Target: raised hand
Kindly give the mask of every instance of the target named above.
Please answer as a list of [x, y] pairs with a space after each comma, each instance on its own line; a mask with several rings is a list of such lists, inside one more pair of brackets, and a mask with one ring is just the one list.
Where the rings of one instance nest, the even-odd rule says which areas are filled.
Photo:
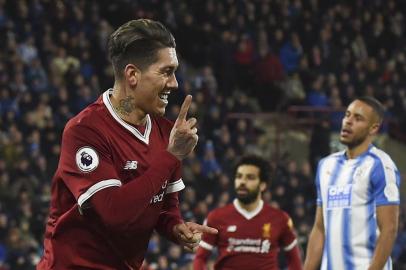
[[184, 159], [187, 155], [191, 153], [196, 145], [198, 140], [197, 130], [196, 126], [197, 122], [196, 118], [186, 119], [187, 113], [192, 101], [192, 95], [187, 95], [181, 107], [179, 114], [173, 127], [170, 134], [169, 142], [167, 150], [175, 156], [180, 160]]
[[173, 231], [178, 240], [181, 245], [185, 247], [186, 250], [191, 251], [196, 251], [200, 241], [203, 233], [214, 234], [218, 233], [217, 229], [191, 222], [184, 222], [186, 223], [181, 223], [174, 226]]

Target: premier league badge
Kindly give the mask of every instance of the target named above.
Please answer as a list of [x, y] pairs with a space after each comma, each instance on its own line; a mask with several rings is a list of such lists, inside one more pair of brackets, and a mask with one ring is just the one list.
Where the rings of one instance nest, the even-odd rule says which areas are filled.
[[97, 168], [99, 164], [99, 158], [96, 152], [93, 148], [89, 147], [86, 146], [79, 149], [76, 154], [76, 163], [79, 169], [83, 172], [90, 172]]

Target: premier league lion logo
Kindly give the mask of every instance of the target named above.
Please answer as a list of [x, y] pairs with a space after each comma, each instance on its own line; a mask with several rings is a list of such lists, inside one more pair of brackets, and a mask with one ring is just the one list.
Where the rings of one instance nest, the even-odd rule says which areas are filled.
[[81, 148], [76, 152], [75, 160], [77, 165], [80, 170], [81, 171], [87, 173], [92, 171], [98, 167], [99, 163], [99, 158], [97, 153], [92, 147], [86, 146]]
[[86, 166], [86, 167], [92, 164], [93, 158], [86, 152], [82, 152], [81, 155], [81, 161], [82, 165]]

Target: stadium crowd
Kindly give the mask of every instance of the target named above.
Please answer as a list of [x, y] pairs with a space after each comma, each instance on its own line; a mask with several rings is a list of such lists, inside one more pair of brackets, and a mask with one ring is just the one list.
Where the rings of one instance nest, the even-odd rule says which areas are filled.
[[[147, 1], [93, 1], [0, 0], [0, 113], [0, 269], [33, 269], [41, 254], [44, 225], [49, 207], [51, 178], [57, 166], [62, 131], [67, 120], [96, 99], [99, 94], [112, 86], [113, 73], [107, 58], [106, 41], [113, 28], [129, 19], [142, 17], [160, 20], [174, 32], [181, 64], [177, 73], [180, 89], [172, 94], [167, 117], [173, 119], [179, 111], [179, 105], [187, 93], [195, 97], [190, 111], [199, 121], [199, 143], [194, 154], [184, 161], [183, 176], [186, 188], [181, 194], [181, 209], [185, 219], [203, 222], [209, 210], [231, 201], [233, 185], [232, 165], [241, 154], [249, 152], [262, 153], [262, 147], [257, 142], [263, 131], [245, 119], [230, 120], [227, 115], [233, 112], [285, 112], [289, 105], [309, 105], [340, 109], [354, 97], [360, 95], [373, 95], [386, 106], [388, 116], [401, 128], [406, 126], [406, 49], [405, 28], [406, 4], [399, 1], [366, 1], [276, 0], [254, 1], [245, 0]], [[311, 161], [299, 165], [288, 156], [276, 159], [269, 157], [275, 172], [271, 187], [264, 195], [264, 201], [280, 206], [292, 216], [299, 236], [300, 244], [304, 249], [313, 221], [316, 199]], [[155, 235], [150, 242], [145, 269], [190, 269], [193, 255]], [[406, 224], [402, 221], [393, 254], [396, 270], [406, 266]], [[402, 202], [401, 218], [406, 216], [406, 205]], [[340, 116], [332, 114], [331, 123], [336, 123]]]

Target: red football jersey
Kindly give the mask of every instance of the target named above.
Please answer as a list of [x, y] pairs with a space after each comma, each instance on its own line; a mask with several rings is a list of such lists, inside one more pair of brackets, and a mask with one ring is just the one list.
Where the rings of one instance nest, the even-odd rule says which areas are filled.
[[[137, 269], [141, 266], [151, 234], [155, 229], [165, 201], [175, 197], [177, 202], [177, 191], [183, 189], [184, 185], [180, 175], [181, 169], [179, 165], [171, 171], [166, 180], [162, 178], [161, 190], [155, 194], [149, 194], [146, 190], [144, 195], [150, 197], [142, 198], [147, 206], [140, 215], [135, 224], [128, 224], [128, 230], [121, 234], [109, 230], [92, 211], [87, 210], [89, 199], [97, 192], [106, 188], [116, 188], [135, 180], [147, 170], [152, 162], [158, 160], [163, 161], [162, 153], [167, 149], [170, 131], [173, 125], [170, 121], [160, 117], [147, 117], [146, 129], [141, 132], [118, 117], [113, 108], [109, 98], [112, 90], [108, 90], [95, 102], [69, 121], [65, 128], [62, 140], [61, 153], [58, 167], [52, 181], [52, 194], [49, 217], [47, 221], [44, 244], [44, 255], [36, 269]], [[128, 207], [137, 208], [139, 205], [128, 205]]]
[[291, 219], [285, 212], [267, 205], [261, 199], [260, 204], [256, 210], [249, 212], [239, 206], [236, 198], [233, 203], [220, 208], [216, 209], [209, 214], [206, 222], [208, 226], [213, 227], [220, 231], [217, 235], [204, 234], [200, 246], [205, 249], [212, 250], [216, 246], [219, 254], [215, 265], [215, 269], [227, 270], [242, 269], [269, 270], [278, 269], [278, 253], [281, 247], [286, 251], [290, 250], [295, 246], [297, 242]]

